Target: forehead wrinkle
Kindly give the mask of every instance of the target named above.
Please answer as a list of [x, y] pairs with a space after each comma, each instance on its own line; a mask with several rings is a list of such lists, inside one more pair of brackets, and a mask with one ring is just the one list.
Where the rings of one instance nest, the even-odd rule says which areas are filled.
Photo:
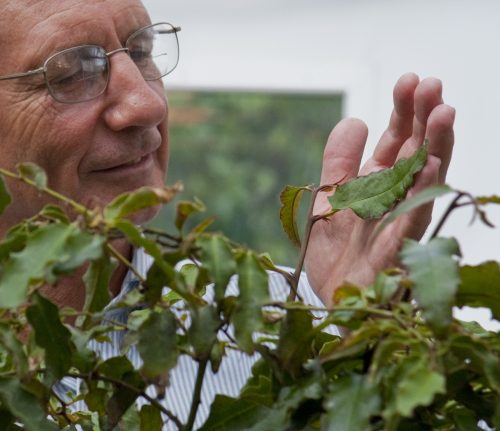
[[[0, 19], [0, 28], [9, 29], [19, 29], [16, 33], [9, 31], [9, 46], [18, 46], [24, 44], [27, 55], [15, 59], [18, 68], [38, 68], [46, 58], [57, 51], [80, 44], [94, 44], [102, 46], [109, 50], [119, 48], [130, 34], [141, 26], [150, 23], [149, 17], [141, 2], [128, 3], [117, 9], [115, 0], [77, 0], [64, 2], [56, 0], [21, 0], [7, 1], [6, 9], [9, 13], [3, 13]], [[4, 38], [0, 36], [0, 47]], [[26, 40], [31, 41], [27, 45]], [[3, 20], [6, 24], [2, 25]]]

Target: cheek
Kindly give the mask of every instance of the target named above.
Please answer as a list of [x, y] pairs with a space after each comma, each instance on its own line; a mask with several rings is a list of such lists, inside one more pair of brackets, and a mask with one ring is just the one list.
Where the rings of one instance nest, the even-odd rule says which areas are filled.
[[11, 170], [17, 163], [26, 162], [32, 162], [39, 165], [50, 173], [55, 173], [54, 169], [79, 157], [84, 149], [74, 143], [82, 141], [83, 134], [88, 134], [92, 129], [82, 116], [69, 115], [68, 110], [58, 110], [54, 104], [47, 102], [45, 98], [39, 97], [36, 102], [28, 103], [14, 103], [7, 110], [0, 106], [0, 111], [8, 113], [0, 122], [0, 145], [5, 163]]

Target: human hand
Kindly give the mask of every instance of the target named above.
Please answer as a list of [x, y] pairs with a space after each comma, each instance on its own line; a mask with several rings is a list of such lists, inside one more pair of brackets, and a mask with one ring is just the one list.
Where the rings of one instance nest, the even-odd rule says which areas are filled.
[[[417, 176], [414, 186], [409, 192], [410, 196], [430, 186], [444, 182], [451, 156], [454, 140], [453, 124], [456, 110], [443, 103], [441, 82], [433, 77], [421, 80], [414, 74], [405, 74], [397, 82], [394, 89], [394, 107], [388, 127], [378, 143], [372, 156], [360, 170], [360, 164], [368, 132], [366, 125], [358, 119], [345, 119], [332, 130], [325, 148], [321, 178], [321, 185], [333, 184], [393, 166], [398, 159], [411, 156], [426, 138], [429, 142], [427, 164]], [[397, 264], [399, 250], [405, 237], [420, 239], [431, 220], [432, 204], [428, 204], [398, 218], [373, 239], [373, 234], [381, 221], [360, 219], [350, 210], [341, 211], [330, 218], [316, 222], [311, 233], [305, 264], [309, 281], [316, 293], [327, 306], [331, 305], [333, 293], [345, 280], [362, 286], [372, 283], [376, 274], [383, 269]], [[319, 193], [314, 210], [315, 215], [326, 214], [330, 209], [328, 198], [331, 193]]]

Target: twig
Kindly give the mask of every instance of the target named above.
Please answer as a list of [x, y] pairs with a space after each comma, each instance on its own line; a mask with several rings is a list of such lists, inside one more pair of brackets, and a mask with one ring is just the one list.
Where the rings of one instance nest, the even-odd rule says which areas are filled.
[[35, 181], [31, 180], [23, 175], [13, 173], [13, 172], [0, 168], [0, 175], [21, 181], [27, 184], [36, 188], [41, 192], [46, 194], [60, 201], [70, 205], [74, 210], [83, 215], [88, 213], [88, 209], [84, 206], [69, 198], [47, 187], [40, 188]]
[[123, 381], [109, 377], [96, 374], [88, 374], [68, 373], [66, 376], [85, 380], [94, 379], [110, 383], [116, 385], [129, 390], [133, 392], [147, 400], [152, 405], [158, 409], [163, 413], [171, 420], [175, 423], [179, 430], [181, 430], [184, 428], [182, 422], [178, 419], [176, 415], [166, 408], [159, 402], [154, 398], [148, 395], [145, 391], [138, 388]]
[[467, 193], [461, 192], [458, 193], [458, 194], [449, 205], [447, 209], [441, 218], [438, 224], [433, 232], [431, 236], [431, 240], [437, 237], [445, 223], [453, 211], [459, 206], [458, 201]]
[[309, 244], [310, 238], [314, 224], [319, 221], [334, 215], [338, 211], [333, 210], [325, 214], [316, 216], [313, 216], [316, 199], [318, 194], [335, 186], [337, 184], [328, 184], [313, 189], [310, 203], [307, 216], [307, 221], [305, 229], [304, 237], [301, 244], [300, 254], [293, 274], [289, 283], [291, 288], [290, 293], [288, 297], [288, 301], [293, 301], [298, 298], [301, 302], [302, 300], [298, 293], [298, 286]]
[[52, 396], [54, 396], [61, 405], [62, 411], [60, 412], [55, 411], [55, 414], [59, 415], [64, 417], [68, 424], [72, 424], [72, 421], [69, 416], [68, 417], [67, 410], [68, 404], [55, 392], [53, 388], [51, 390]]
[[111, 245], [109, 243], [105, 245], [109, 251], [117, 260], [128, 268], [137, 277], [141, 284], [145, 283], [146, 281], [142, 275], [137, 271], [130, 261]]
[[207, 365], [208, 363], [209, 357], [208, 355], [200, 361], [198, 366], [198, 370], [193, 395], [189, 416], [187, 424], [184, 429], [184, 431], [192, 431], [201, 399], [201, 393], [202, 387]]
[[143, 228], [142, 232], [147, 235], [153, 235], [158, 237], [162, 237], [180, 244], [182, 238], [167, 233], [159, 229], [149, 227], [144, 229]]

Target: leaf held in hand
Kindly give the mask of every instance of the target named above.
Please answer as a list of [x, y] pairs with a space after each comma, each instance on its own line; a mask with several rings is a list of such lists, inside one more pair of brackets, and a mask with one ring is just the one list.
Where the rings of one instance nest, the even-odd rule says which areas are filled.
[[378, 229], [379, 232], [385, 228], [389, 224], [393, 222], [396, 218], [413, 210], [425, 204], [432, 202], [437, 198], [454, 191], [452, 188], [447, 185], [439, 185], [427, 188], [421, 192], [402, 202], [383, 220]]
[[400, 159], [393, 167], [376, 172], [366, 176], [356, 178], [344, 184], [337, 187], [333, 196], [329, 199], [333, 210], [340, 210], [350, 208], [360, 217], [364, 219], [374, 219], [379, 218], [387, 212], [399, 201], [404, 197], [409, 189], [413, 185], [414, 175], [423, 170], [427, 157], [427, 145], [423, 145], [417, 150], [413, 156], [407, 159]]

